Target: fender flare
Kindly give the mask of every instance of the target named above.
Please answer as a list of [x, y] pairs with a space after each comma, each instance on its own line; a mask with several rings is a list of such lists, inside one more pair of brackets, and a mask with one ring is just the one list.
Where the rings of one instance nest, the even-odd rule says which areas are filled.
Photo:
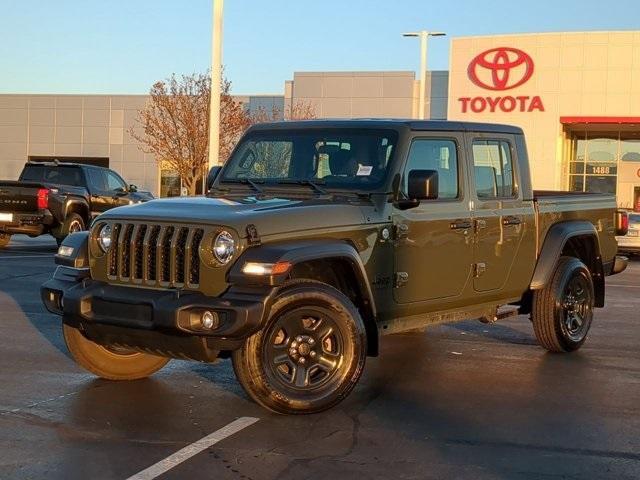
[[358, 285], [359, 293], [366, 303], [367, 311], [363, 313], [363, 319], [367, 333], [367, 355], [372, 356], [377, 356], [379, 351], [379, 334], [376, 320], [377, 316], [375, 301], [361, 257], [353, 246], [346, 241], [334, 240], [304, 240], [302, 241], [287, 241], [253, 247], [245, 251], [237, 260], [228, 274], [227, 281], [234, 287], [269, 286], [277, 288], [287, 280], [289, 272], [283, 274], [258, 276], [247, 275], [242, 272], [243, 267], [246, 262], [268, 263], [289, 262], [294, 266], [303, 262], [324, 259], [338, 259], [349, 263], [355, 275]]
[[[565, 246], [571, 238], [588, 236], [593, 238], [597, 251], [596, 257], [600, 259], [600, 248], [598, 235], [596, 229], [593, 224], [587, 221], [567, 221], [555, 224], [549, 230], [544, 240], [538, 259], [530, 285], [530, 290], [538, 290], [543, 288], [548, 283]], [[601, 274], [602, 264], [601, 259], [599, 271], [595, 272]], [[594, 278], [594, 282], [598, 279]]]
[[55, 264], [76, 269], [89, 269], [89, 258], [88, 247], [89, 231], [82, 231], [80, 232], [73, 233], [65, 237], [60, 246], [71, 247], [71, 254], [64, 256], [57, 252], [54, 258]]
[[84, 217], [88, 225], [91, 219], [91, 211], [88, 203], [85, 199], [76, 197], [70, 197], [65, 201], [64, 208], [64, 219], [66, 219], [72, 209], [77, 205], [87, 213]]
[[252, 247], [245, 251], [237, 260], [228, 274], [228, 283], [235, 286], [244, 286], [259, 285], [276, 287], [281, 285], [286, 281], [288, 274], [256, 276], [243, 274], [242, 269], [246, 262], [267, 263], [290, 262], [293, 266], [304, 262], [323, 259], [336, 259], [345, 260], [351, 265], [358, 281], [358, 287], [369, 303], [374, 319], [376, 315], [376, 308], [373, 295], [362, 259], [354, 247], [346, 241], [336, 240], [305, 240], [301, 241], [286, 241]]

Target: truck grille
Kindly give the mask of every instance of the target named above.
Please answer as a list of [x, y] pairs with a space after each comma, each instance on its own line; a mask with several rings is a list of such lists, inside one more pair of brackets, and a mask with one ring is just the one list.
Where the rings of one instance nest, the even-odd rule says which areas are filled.
[[128, 283], [165, 287], [178, 287], [198, 288], [200, 281], [200, 269], [199, 248], [204, 236], [204, 229], [193, 227], [149, 224], [125, 223], [113, 223], [112, 228], [112, 246], [109, 251], [107, 264], [109, 280]]

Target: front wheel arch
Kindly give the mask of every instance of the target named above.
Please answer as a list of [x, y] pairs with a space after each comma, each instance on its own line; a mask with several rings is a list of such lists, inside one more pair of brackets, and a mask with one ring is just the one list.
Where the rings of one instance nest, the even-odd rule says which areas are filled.
[[[367, 334], [368, 356], [377, 356], [379, 351], [379, 339], [376, 304], [362, 259], [352, 244], [341, 240], [302, 240], [304, 241], [281, 242], [257, 246], [249, 249], [235, 262], [228, 275], [227, 282], [235, 286], [249, 286], [256, 285], [278, 287], [293, 279], [309, 279], [328, 284], [348, 296], [357, 308], [365, 324]], [[243, 273], [242, 269], [246, 262], [270, 263], [289, 262], [293, 266], [285, 275], [271, 276], [251, 276]], [[341, 271], [343, 275], [332, 275], [331, 269]]]

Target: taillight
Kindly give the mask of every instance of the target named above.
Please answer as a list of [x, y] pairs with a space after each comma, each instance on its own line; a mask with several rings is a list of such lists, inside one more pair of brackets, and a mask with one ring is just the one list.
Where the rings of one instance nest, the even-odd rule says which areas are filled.
[[37, 205], [38, 209], [46, 209], [48, 208], [49, 196], [49, 189], [43, 188], [39, 188], [37, 194]]
[[620, 210], [616, 212], [616, 236], [624, 236], [627, 234], [629, 225], [629, 218], [627, 212]]

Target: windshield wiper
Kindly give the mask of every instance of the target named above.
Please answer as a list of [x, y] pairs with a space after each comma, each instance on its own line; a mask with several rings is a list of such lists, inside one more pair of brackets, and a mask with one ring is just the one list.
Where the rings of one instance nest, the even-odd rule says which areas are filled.
[[318, 193], [324, 195], [328, 195], [328, 192], [321, 187], [320, 187], [318, 183], [308, 179], [283, 179], [278, 181], [275, 183], [282, 184], [291, 184], [306, 185], [311, 187]]
[[263, 193], [263, 189], [254, 181], [248, 178], [238, 178], [236, 179], [228, 179], [222, 180], [222, 183], [239, 183], [248, 185], [254, 189], [257, 193], [261, 194]]

